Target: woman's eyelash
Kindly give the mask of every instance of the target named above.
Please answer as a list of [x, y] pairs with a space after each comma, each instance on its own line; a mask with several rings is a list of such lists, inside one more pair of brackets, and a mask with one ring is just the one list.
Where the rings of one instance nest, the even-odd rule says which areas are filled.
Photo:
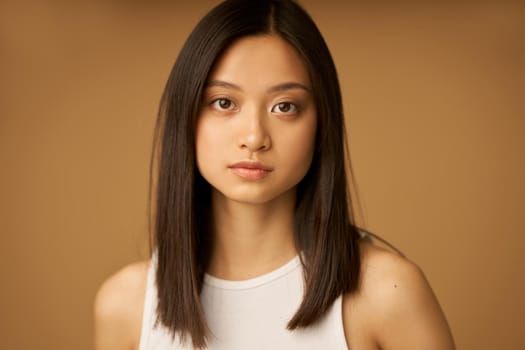
[[290, 114], [296, 113], [299, 111], [299, 107], [297, 104], [290, 102], [280, 102], [272, 107], [271, 111], [275, 113], [275, 112], [279, 113]]
[[229, 99], [225, 98], [217, 98], [213, 100], [212, 100], [210, 104], [213, 107], [218, 110], [230, 110], [236, 107], [234, 102]]

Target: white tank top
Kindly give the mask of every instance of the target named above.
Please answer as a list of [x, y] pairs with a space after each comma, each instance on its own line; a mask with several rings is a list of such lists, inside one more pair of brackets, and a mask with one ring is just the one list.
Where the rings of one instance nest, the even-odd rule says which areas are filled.
[[[347, 349], [342, 320], [342, 296], [338, 297], [322, 319], [312, 326], [291, 331], [285, 327], [298, 308], [303, 296], [303, 287], [302, 266], [297, 256], [284, 265], [273, 271], [258, 277], [241, 281], [228, 281], [205, 275], [201, 297], [207, 322], [212, 334], [209, 340], [207, 349], [213, 350], [280, 349]], [[155, 255], [149, 266], [139, 350], [165, 350], [178, 349], [182, 350], [193, 349], [190, 343], [181, 344], [178, 338], [173, 339], [163, 324], [155, 326], [157, 298], [155, 279]]]

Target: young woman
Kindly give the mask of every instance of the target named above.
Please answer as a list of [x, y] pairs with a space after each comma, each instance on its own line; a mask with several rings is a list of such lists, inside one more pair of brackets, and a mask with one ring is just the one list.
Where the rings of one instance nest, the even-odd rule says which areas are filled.
[[374, 350], [453, 349], [454, 345], [447, 322], [423, 274], [417, 266], [400, 255], [376, 246], [353, 224], [345, 163], [345, 135], [341, 96], [334, 64], [322, 36], [309, 16], [294, 2], [286, 0], [233, 0], [222, 3], [202, 19], [184, 45], [168, 80], [161, 104], [157, 128], [157, 146], [153, 151], [158, 157], [155, 216], [151, 260], [126, 267], [107, 280], [100, 289], [95, 302], [95, 349], [338, 349]]

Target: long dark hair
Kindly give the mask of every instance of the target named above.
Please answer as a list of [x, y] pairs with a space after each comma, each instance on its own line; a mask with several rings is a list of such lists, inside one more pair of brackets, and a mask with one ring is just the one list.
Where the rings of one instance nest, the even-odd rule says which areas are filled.
[[356, 291], [358, 285], [360, 266], [358, 243], [359, 233], [354, 225], [345, 168], [346, 140], [341, 95], [335, 66], [322, 35], [310, 17], [299, 5], [289, 0], [230, 0], [222, 3], [209, 12], [197, 25], [182, 48], [168, 79], [161, 101], [156, 127], [150, 172], [150, 205], [152, 186], [156, 185], [156, 193], [151, 245], [157, 262], [156, 283], [158, 293], [157, 320], [184, 341], [189, 335], [195, 348], [205, 348], [209, 332], [200, 299], [200, 293], [211, 250], [209, 237], [212, 227], [210, 212], [210, 186], [197, 171], [195, 155], [195, 126], [201, 104], [202, 92], [213, 65], [228, 46], [241, 37], [266, 34], [279, 36], [297, 50], [308, 68], [314, 96], [318, 120], [315, 151], [311, 167], [297, 187], [294, 237], [297, 250], [301, 252], [305, 283], [305, 293], [301, 305], [288, 324], [289, 329], [310, 326], [320, 319], [339, 295]]

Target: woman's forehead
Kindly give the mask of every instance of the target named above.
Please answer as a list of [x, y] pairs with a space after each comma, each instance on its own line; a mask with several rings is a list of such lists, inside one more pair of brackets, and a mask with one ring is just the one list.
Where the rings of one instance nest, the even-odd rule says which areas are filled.
[[287, 82], [301, 84], [310, 90], [310, 78], [305, 63], [295, 48], [283, 39], [275, 35], [259, 35], [243, 37], [231, 44], [218, 59], [209, 77], [207, 82], [218, 81], [230, 83], [240, 87], [249, 86], [271, 87]]

